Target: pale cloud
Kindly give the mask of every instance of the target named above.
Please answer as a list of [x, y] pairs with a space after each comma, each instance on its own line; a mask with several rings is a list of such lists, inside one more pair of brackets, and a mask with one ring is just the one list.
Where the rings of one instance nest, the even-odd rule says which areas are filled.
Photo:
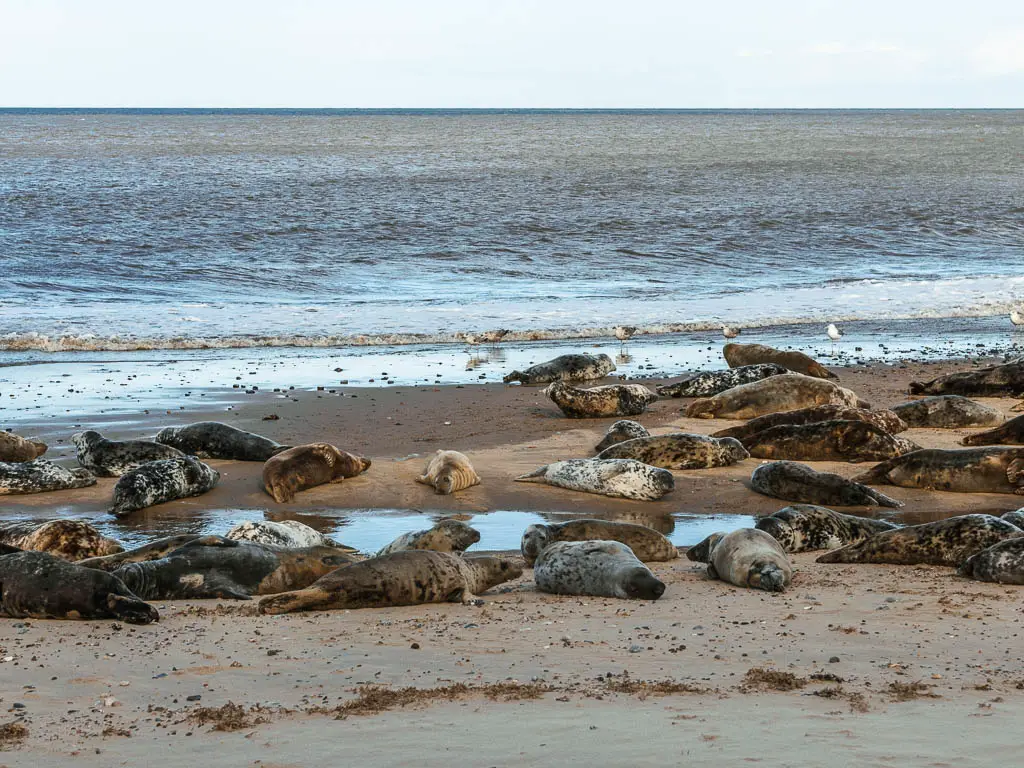
[[1008, 74], [1024, 71], [1024, 27], [1005, 31], [989, 36], [973, 52], [972, 59], [977, 70], [982, 73], [999, 75]]
[[877, 42], [873, 41], [855, 44], [834, 41], [814, 44], [807, 47], [804, 52], [813, 55], [850, 56], [862, 56], [883, 55], [898, 56], [906, 59], [923, 61], [928, 58], [928, 54], [923, 50], [906, 47], [886, 42]]
[[754, 58], [771, 56], [775, 53], [773, 49], [757, 48], [744, 48], [736, 51], [735, 56], [742, 58]]

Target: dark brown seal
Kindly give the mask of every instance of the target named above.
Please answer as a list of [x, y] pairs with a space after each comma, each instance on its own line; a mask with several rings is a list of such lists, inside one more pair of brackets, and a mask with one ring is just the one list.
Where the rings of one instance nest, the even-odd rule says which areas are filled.
[[940, 395], [952, 394], [970, 397], [975, 396], [1009, 397], [1020, 396], [1024, 391], [1024, 359], [1019, 359], [1009, 363], [945, 375], [926, 382], [911, 382], [909, 386], [910, 394]]
[[837, 420], [799, 425], [785, 424], [772, 427], [744, 438], [741, 442], [752, 457], [767, 459], [783, 459], [799, 461], [880, 461], [920, 449], [919, 445], [905, 438], [895, 436], [868, 422]]
[[0, 462], [23, 462], [30, 461], [41, 456], [47, 451], [48, 447], [45, 442], [24, 438], [10, 432], [0, 431]]
[[806, 465], [790, 461], [778, 461], [761, 465], [755, 469], [751, 478], [751, 488], [764, 495], [789, 501], [827, 506], [872, 506], [903, 507], [902, 503], [858, 482], [848, 480], [837, 474], [818, 472]]
[[372, 466], [370, 460], [341, 450], [325, 442], [293, 447], [270, 458], [264, 465], [262, 475], [264, 489], [279, 503], [290, 502], [297, 492], [328, 483], [337, 483], [347, 478], [355, 477]]
[[731, 368], [753, 365], [774, 363], [782, 366], [793, 372], [824, 379], [838, 379], [837, 375], [823, 366], [812, 358], [801, 352], [779, 350], [769, 346], [757, 344], [727, 343], [723, 348], [723, 355]]

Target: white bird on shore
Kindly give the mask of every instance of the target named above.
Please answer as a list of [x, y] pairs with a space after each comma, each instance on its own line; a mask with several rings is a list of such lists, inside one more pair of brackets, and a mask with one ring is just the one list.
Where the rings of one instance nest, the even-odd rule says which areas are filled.
[[739, 326], [734, 326], [722, 325], [722, 333], [725, 338], [730, 339], [735, 338], [742, 332]]
[[1024, 313], [1018, 310], [1012, 310], [1010, 313], [1010, 320], [1014, 326], [1024, 326]]
[[834, 323], [827, 326], [826, 333], [832, 343], [833, 355], [835, 351], [835, 345], [841, 338], [843, 334]]
[[617, 326], [612, 329], [614, 334], [617, 339], [624, 343], [630, 339], [634, 335], [637, 330], [637, 327], [627, 326]]

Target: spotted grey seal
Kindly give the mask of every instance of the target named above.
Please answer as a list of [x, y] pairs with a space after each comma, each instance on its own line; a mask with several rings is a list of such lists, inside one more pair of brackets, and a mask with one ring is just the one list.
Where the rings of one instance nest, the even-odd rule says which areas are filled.
[[1000, 516], [1000, 518], [1024, 530], [1024, 506], [1022, 508], [1015, 511], [1007, 512]]
[[878, 533], [858, 543], [827, 552], [816, 559], [821, 563], [874, 563], [907, 565], [924, 564], [957, 567], [972, 555], [1003, 540], [1024, 536], [1024, 531], [997, 517], [981, 514], [969, 514], [935, 522], [905, 527]]
[[23, 462], [30, 461], [43, 455], [49, 447], [42, 441], [24, 438], [10, 432], [0, 431], [0, 462]]
[[976, 426], [992, 426], [1002, 423], [1004, 418], [1001, 412], [989, 406], [975, 402], [959, 395], [938, 395], [895, 406], [890, 409], [911, 427], [922, 428], [938, 428], [949, 429]]
[[986, 367], [970, 371], [959, 372], [938, 377], [928, 382], [911, 382], [909, 386], [909, 394], [941, 395], [952, 394], [967, 396], [990, 396], [997, 397], [1004, 396], [1013, 397], [1024, 393], [1024, 358], [1004, 364]]
[[105, 438], [97, 431], [91, 430], [74, 434], [71, 439], [76, 451], [76, 458], [81, 465], [99, 477], [118, 477], [148, 462], [181, 457], [185, 454], [172, 447], [145, 440], [113, 441]]
[[596, 452], [600, 452], [611, 446], [624, 441], [636, 438], [650, 436], [649, 431], [637, 422], [629, 420], [620, 420], [612, 424], [607, 431], [600, 442], [595, 447]]
[[737, 386], [762, 380], [772, 376], [790, 373], [789, 369], [773, 363], [749, 365], [724, 370], [700, 372], [689, 376], [681, 381], [657, 387], [657, 394], [674, 398], [689, 397], [707, 397], [715, 395]]
[[573, 459], [549, 464], [527, 474], [514, 478], [518, 482], [530, 482], [543, 483], [568, 489], [636, 500], [657, 500], [674, 489], [674, 478], [668, 470], [652, 467], [636, 460], [618, 459]]
[[200, 495], [209, 491], [217, 485], [220, 475], [215, 469], [190, 456], [148, 462], [122, 475], [114, 486], [112, 506], [108, 510], [110, 514], [120, 517], [137, 510], [173, 500]]
[[432, 486], [437, 494], [446, 495], [480, 484], [481, 480], [475, 471], [467, 456], [457, 451], [449, 450], [438, 450], [429, 460], [422, 474], [416, 477], [416, 482]]
[[567, 418], [600, 418], [616, 416], [634, 416], [642, 414], [650, 403], [657, 400], [658, 396], [641, 384], [621, 384], [605, 385], [587, 389], [576, 387], [560, 381], [551, 384], [543, 391], [559, 408]]
[[975, 580], [1005, 584], [1024, 584], [1024, 537], [1017, 537], [998, 542], [968, 557], [959, 567], [958, 574]]
[[28, 494], [62, 490], [76, 489], [95, 485], [97, 481], [95, 476], [84, 468], [65, 469], [45, 459], [39, 458], [26, 462], [0, 462], [0, 495]]
[[879, 532], [896, 529], [896, 525], [887, 521], [842, 514], [822, 506], [799, 504], [786, 507], [768, 516], [759, 518], [754, 526], [775, 538], [787, 553], [825, 549], [834, 549], [861, 541]]
[[560, 356], [549, 361], [531, 366], [524, 371], [514, 370], [503, 378], [503, 383], [519, 382], [525, 385], [547, 384], [556, 381], [570, 382], [602, 379], [617, 368], [608, 355], [603, 353], [595, 356], [588, 354], [569, 354]]
[[779, 350], [769, 346], [757, 344], [728, 343], [723, 346], [723, 355], [731, 368], [762, 364], [777, 364], [793, 372], [824, 379], [838, 379], [837, 375], [823, 366], [812, 358], [801, 352]]
[[93, 557], [80, 560], [75, 564], [85, 567], [111, 572], [124, 564], [159, 559], [187, 544], [202, 537], [198, 534], [181, 534], [173, 536], [162, 538], [136, 548], [114, 554], [98, 557]]
[[758, 466], [751, 475], [751, 488], [764, 495], [789, 501], [827, 506], [871, 506], [902, 507], [904, 504], [858, 482], [848, 480], [837, 474], [818, 472], [806, 465], [790, 461], [777, 461]]
[[515, 561], [498, 557], [461, 557], [457, 555], [427, 550], [406, 550], [367, 560], [335, 570], [304, 589], [266, 597], [259, 601], [259, 613], [276, 614], [303, 611], [401, 606], [429, 603], [467, 601], [495, 586], [519, 577], [523, 568]]
[[741, 440], [769, 428], [786, 424], [801, 425], [835, 420], [854, 421], [864, 421], [878, 427], [891, 434], [895, 435], [908, 429], [908, 425], [890, 410], [871, 410], [835, 405], [824, 405], [768, 414], [749, 420], [745, 424], [711, 433], [713, 437], [732, 437]]
[[956, 449], [922, 449], [881, 463], [854, 479], [858, 482], [886, 484], [909, 488], [921, 488], [951, 492], [1024, 494], [1024, 448], [1002, 447], [991, 447]]
[[628, 546], [617, 541], [560, 541], [547, 545], [539, 554], [534, 564], [534, 579], [538, 590], [555, 594], [588, 595], [629, 599], [656, 600], [665, 592], [665, 585], [639, 560]]
[[286, 548], [295, 548], [320, 546], [337, 547], [338, 545], [334, 540], [322, 534], [306, 524], [293, 520], [274, 521], [263, 520], [259, 521], [247, 521], [237, 524], [224, 535], [227, 539], [265, 544]]
[[104, 536], [90, 524], [82, 521], [62, 519], [44, 522], [34, 521], [18, 521], [0, 522], [0, 543], [11, 545], [22, 550], [44, 552], [64, 560], [75, 561], [90, 557], [111, 555], [122, 551], [121, 545], [113, 539]]
[[521, 538], [521, 552], [528, 566], [532, 566], [539, 555], [550, 544], [560, 541], [616, 541], [627, 546], [641, 562], [667, 561], [678, 557], [678, 551], [667, 537], [647, 526], [595, 519], [579, 519], [562, 523], [529, 525]]
[[622, 442], [605, 449], [596, 459], [633, 459], [655, 467], [682, 470], [730, 466], [750, 456], [738, 440], [731, 438], [714, 438], [705, 435], [677, 432], [662, 435], [638, 438]]
[[858, 398], [855, 393], [832, 382], [800, 374], [783, 374], [736, 387], [709, 398], [695, 400], [686, 408], [685, 415], [691, 418], [719, 418], [742, 419], [753, 418], [771, 413], [828, 404], [865, 408], [871, 407]]
[[792, 567], [786, 554], [779, 543], [771, 536], [758, 529], [744, 528], [727, 533], [716, 540], [710, 550], [707, 568], [708, 578], [719, 579], [738, 586], [769, 591], [783, 591], [792, 581]]
[[348, 478], [356, 477], [371, 466], [370, 460], [341, 450], [332, 445], [323, 442], [294, 447], [273, 456], [264, 464], [262, 475], [263, 488], [279, 503], [291, 502], [297, 492], [328, 483], [339, 483]]
[[962, 439], [961, 443], [966, 446], [978, 446], [998, 444], [1024, 445], [1024, 415], [1006, 421], [1003, 425], [994, 429], [970, 435]]
[[480, 533], [465, 523], [454, 519], [443, 519], [429, 529], [402, 534], [378, 552], [378, 557], [400, 551], [413, 550], [428, 550], [452, 553], [461, 553], [480, 540]]
[[919, 449], [919, 445], [905, 438], [893, 435], [874, 425], [864, 421], [835, 420], [801, 425], [785, 424], [768, 428], [743, 439], [742, 443], [752, 457], [767, 459], [783, 459], [801, 461], [877, 461], [895, 457]]
[[688, 547], [685, 552], [687, 559], [696, 562], [709, 563], [712, 550], [719, 540], [725, 536], [727, 532], [714, 532], [695, 545]]
[[265, 461], [290, 447], [278, 443], [268, 438], [233, 427], [224, 423], [208, 421], [195, 423], [185, 426], [164, 428], [155, 437], [156, 442], [173, 447], [184, 453], [202, 458], [244, 461]]
[[121, 580], [105, 572], [82, 567], [41, 552], [22, 552], [0, 556], [0, 615], [15, 618], [58, 619], [100, 619], [111, 618], [135, 624], [147, 624], [160, 618], [157, 610], [140, 599], [127, 588]]

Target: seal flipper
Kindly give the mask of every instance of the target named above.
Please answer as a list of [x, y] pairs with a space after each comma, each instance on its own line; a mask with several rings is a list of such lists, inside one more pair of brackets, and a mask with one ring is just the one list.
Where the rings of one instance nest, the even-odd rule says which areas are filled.
[[716, 580], [720, 578], [718, 573], [713, 564], [709, 561], [707, 564], [707, 575], [709, 579]]
[[514, 478], [514, 481], [519, 482], [544, 482], [544, 478], [548, 469], [548, 465], [544, 465], [538, 469], [526, 474]]
[[876, 505], [894, 508], [900, 508], [904, 506], [903, 502], [897, 500], [887, 496], [876, 490], [871, 488], [866, 488], [867, 495]]
[[155, 621], [159, 621], [159, 613], [154, 607], [136, 597], [109, 593], [106, 600], [108, 609], [115, 617], [132, 624], [148, 624]]

